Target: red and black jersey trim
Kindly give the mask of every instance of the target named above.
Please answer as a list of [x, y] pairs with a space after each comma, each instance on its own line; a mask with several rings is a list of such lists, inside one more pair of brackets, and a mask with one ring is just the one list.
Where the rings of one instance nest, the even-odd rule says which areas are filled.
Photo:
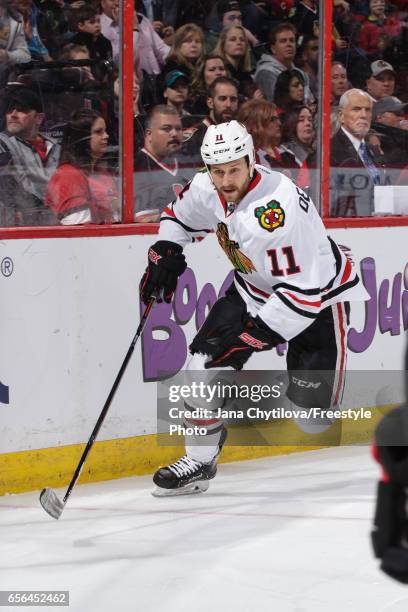
[[359, 283], [360, 281], [359, 277], [356, 274], [356, 277], [352, 280], [323, 295], [322, 296], [322, 302], [328, 301], [329, 300], [335, 297], [348, 289], [352, 288], [353, 287]]
[[337, 244], [328, 236], [327, 237], [331, 246], [333, 255], [335, 259], [336, 270], [334, 275], [330, 282], [321, 290], [323, 291], [329, 291], [338, 277], [340, 273], [342, 265], [342, 258], [340, 250]]
[[214, 230], [208, 229], [197, 229], [191, 228], [183, 223], [181, 221], [174, 217], [166, 216], [162, 216], [160, 222], [167, 221], [171, 221], [178, 224], [186, 231], [190, 233], [212, 233], [213, 231]]
[[276, 290], [281, 288], [291, 290], [304, 295], [309, 295], [311, 296], [316, 295], [320, 295], [322, 289], [318, 288], [306, 289], [300, 288], [292, 284], [290, 284], [282, 282], [277, 284], [273, 286], [273, 289]]
[[[261, 304], [265, 304], [269, 296], [270, 295], [265, 293], [267, 292], [262, 292], [260, 293], [264, 296], [263, 297], [259, 297], [253, 294], [250, 290], [247, 284], [241, 276], [235, 270], [234, 278], [237, 283], [247, 294], [250, 297], [257, 302]], [[256, 289], [254, 286], [250, 285], [253, 289], [254, 292]]]
[[290, 309], [298, 314], [307, 318], [315, 319], [318, 317], [319, 313], [312, 313], [296, 306], [284, 296], [279, 292], [276, 292], [275, 295]]
[[[252, 299], [261, 304], [265, 304], [270, 295], [272, 295], [258, 289], [252, 285], [248, 288], [248, 283], [243, 280], [236, 272], [235, 275], [235, 279], [236, 281]], [[313, 319], [317, 318], [319, 313], [312, 313], [301, 308], [296, 306], [289, 300], [279, 292], [274, 292], [275, 295], [289, 308], [293, 311], [302, 316]], [[254, 295], [255, 290], [265, 297], [262, 298]]]

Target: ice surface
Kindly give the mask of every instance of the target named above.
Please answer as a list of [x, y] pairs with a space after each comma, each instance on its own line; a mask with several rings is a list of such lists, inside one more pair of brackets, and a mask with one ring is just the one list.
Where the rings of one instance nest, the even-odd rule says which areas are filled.
[[[187, 497], [153, 498], [151, 477], [138, 477], [76, 487], [59, 522], [50, 518], [40, 506], [37, 493], [0, 497], [0, 590], [70, 590], [70, 612], [184, 612], [270, 611], [283, 612], [406, 612], [408, 608], [408, 589], [382, 574], [372, 553], [369, 537], [374, 506], [374, 494], [379, 470], [372, 460], [367, 447], [342, 447], [266, 459], [221, 465], [217, 476], [206, 493]], [[11, 607], [6, 610], [25, 610], [29, 608]]]

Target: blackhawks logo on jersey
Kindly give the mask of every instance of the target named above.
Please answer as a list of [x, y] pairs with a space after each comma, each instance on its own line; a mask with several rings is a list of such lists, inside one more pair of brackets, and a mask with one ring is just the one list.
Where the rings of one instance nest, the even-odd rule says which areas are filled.
[[255, 215], [258, 219], [260, 226], [267, 231], [272, 232], [279, 227], [284, 225], [285, 218], [285, 214], [280, 204], [277, 200], [272, 200], [265, 206], [261, 206], [256, 208], [254, 212]]
[[239, 271], [246, 274], [252, 273], [252, 271], [257, 271], [251, 260], [242, 253], [239, 249], [239, 244], [229, 238], [228, 228], [225, 223], [218, 223], [216, 234], [220, 245], [235, 268]]

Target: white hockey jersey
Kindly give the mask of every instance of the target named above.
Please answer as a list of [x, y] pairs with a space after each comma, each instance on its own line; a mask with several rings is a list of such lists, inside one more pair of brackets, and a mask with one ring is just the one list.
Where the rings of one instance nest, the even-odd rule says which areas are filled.
[[207, 172], [198, 173], [180, 194], [176, 201], [166, 207], [162, 214], [158, 239], [172, 241], [184, 247], [188, 243], [215, 231], [219, 242], [235, 269], [235, 285], [252, 315], [259, 315], [266, 324], [287, 340], [294, 338], [311, 324], [323, 308], [337, 302], [369, 299], [368, 294], [358, 277], [352, 262], [327, 234], [323, 223], [311, 199], [289, 179], [280, 173], [256, 164], [254, 176], [245, 195], [236, 208], [229, 209], [227, 203], [215, 188]]

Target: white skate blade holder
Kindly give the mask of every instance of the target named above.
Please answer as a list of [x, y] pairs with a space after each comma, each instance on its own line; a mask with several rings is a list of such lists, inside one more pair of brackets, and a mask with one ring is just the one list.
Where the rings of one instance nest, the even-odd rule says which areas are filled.
[[152, 492], [153, 497], [168, 497], [186, 495], [195, 494], [204, 492], [208, 490], [210, 484], [208, 480], [203, 480], [202, 481], [198, 481], [185, 485], [187, 486], [172, 489], [168, 489], [160, 487], [156, 487]]

